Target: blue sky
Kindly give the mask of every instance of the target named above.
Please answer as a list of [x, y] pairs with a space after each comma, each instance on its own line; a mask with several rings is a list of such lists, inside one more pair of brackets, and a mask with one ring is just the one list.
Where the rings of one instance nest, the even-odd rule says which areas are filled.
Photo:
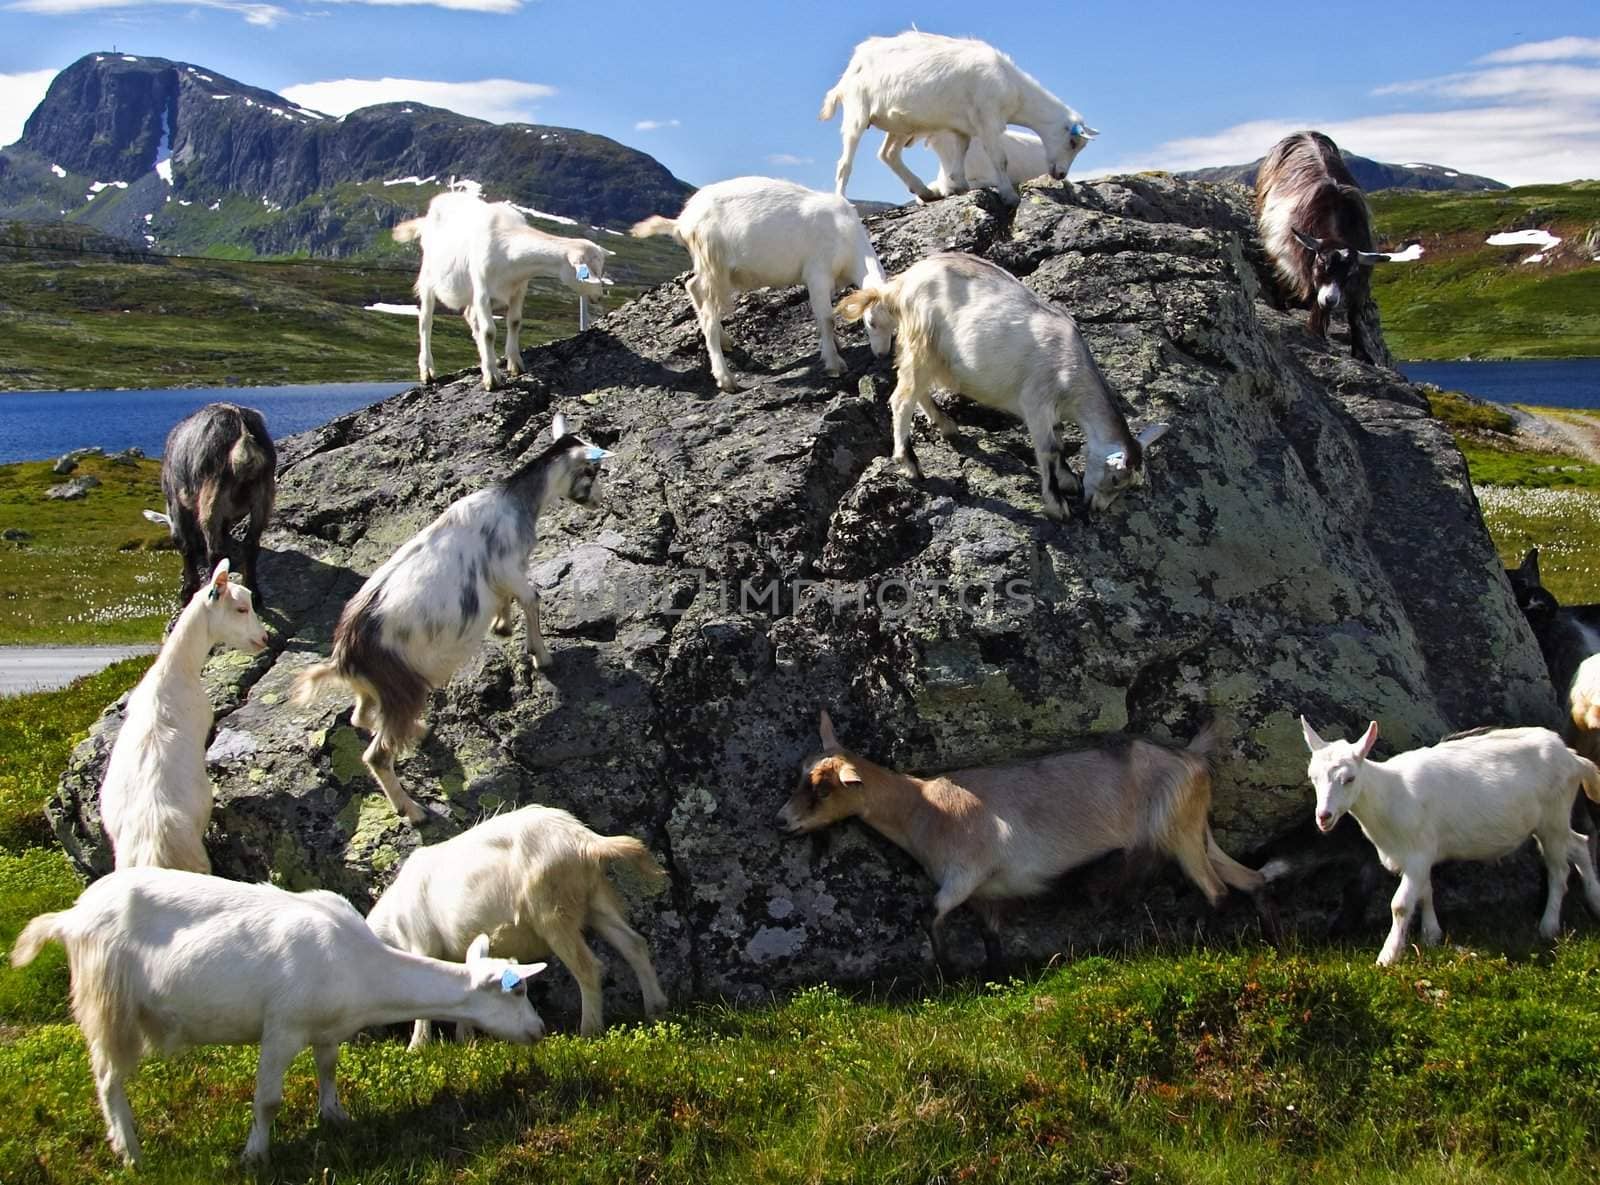
[[[1518, 183], [1600, 176], [1600, 2], [1553, 0], [1519, 7], [1496, 0], [1347, 0], [1327, 6], [1158, 0], [1129, 5], [1060, 0], [1034, 4], [785, 2], [696, 0], [656, 3], [526, 0], [0, 0], [0, 145], [13, 139], [53, 73], [86, 52], [109, 49], [198, 63], [334, 114], [374, 100], [414, 99], [497, 120], [530, 120], [597, 131], [649, 152], [693, 184], [745, 173], [770, 173], [828, 189], [838, 151], [838, 121], [822, 125], [815, 113], [858, 39], [908, 28], [980, 37], [1003, 49], [1103, 132], [1075, 167], [1075, 175], [1144, 167], [1181, 168], [1250, 160], [1297, 126], [1321, 126], [1350, 150], [1392, 161], [1432, 161]], [[850, 187], [852, 197], [904, 200], [904, 189], [873, 157], [878, 135], [869, 132]], [[931, 155], [917, 151], [914, 166], [931, 175]]]

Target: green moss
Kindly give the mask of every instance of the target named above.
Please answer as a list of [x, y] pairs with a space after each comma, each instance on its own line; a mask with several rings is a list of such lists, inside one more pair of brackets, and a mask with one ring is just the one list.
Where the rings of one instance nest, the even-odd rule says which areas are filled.
[[1475, 399], [1460, 392], [1436, 390], [1428, 390], [1427, 398], [1431, 415], [1453, 430], [1487, 432], [1508, 435], [1515, 431], [1515, 418], [1497, 404]]

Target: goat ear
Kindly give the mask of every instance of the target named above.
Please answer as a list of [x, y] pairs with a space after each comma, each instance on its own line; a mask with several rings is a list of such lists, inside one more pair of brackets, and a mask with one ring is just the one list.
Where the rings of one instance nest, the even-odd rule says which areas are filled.
[[1320, 250], [1322, 244], [1319, 240], [1298, 229], [1293, 229], [1292, 233], [1297, 241], [1306, 249], [1314, 253]]
[[465, 962], [469, 965], [487, 958], [489, 949], [489, 939], [487, 934], [480, 934], [473, 939], [466, 952]]
[[1530, 580], [1535, 586], [1540, 585], [1539, 562], [1539, 555], [1538, 548], [1529, 549], [1518, 569], [1520, 573]]
[[819, 732], [824, 751], [835, 751], [841, 748], [836, 736], [830, 716], [826, 709], [822, 709], [819, 716]]
[[1326, 747], [1327, 743], [1309, 723], [1305, 717], [1301, 714], [1300, 719], [1306, 744], [1313, 753]]
[[213, 573], [207, 595], [207, 601], [215, 601], [228, 585], [230, 564], [228, 559], [224, 558], [217, 565]]
[[1158, 440], [1169, 431], [1170, 425], [1164, 422], [1160, 422], [1146, 427], [1138, 433], [1137, 439], [1142, 449], [1147, 448]]
[[1376, 720], [1370, 722], [1368, 728], [1356, 746], [1356, 756], [1365, 760], [1378, 738], [1379, 726]]
[[1087, 138], [1092, 139], [1096, 137], [1100, 134], [1099, 130], [1088, 126], [1084, 126], [1081, 133]]
[[851, 764], [847, 762], [840, 762], [835, 769], [841, 785], [862, 785], [862, 779], [858, 770]]
[[567, 434], [567, 426], [565, 418], [563, 414], [557, 413], [552, 420], [551, 433], [553, 439], [559, 440]]
[[524, 982], [542, 973], [547, 967], [546, 961], [528, 964], [521, 964], [513, 963], [507, 969], [507, 974], [515, 976], [515, 983]]

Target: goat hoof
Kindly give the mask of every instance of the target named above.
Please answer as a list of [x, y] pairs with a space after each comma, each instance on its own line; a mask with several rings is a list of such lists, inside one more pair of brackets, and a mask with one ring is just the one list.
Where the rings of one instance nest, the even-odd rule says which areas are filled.
[[729, 393], [737, 393], [740, 389], [735, 380], [731, 376], [723, 378], [718, 378], [717, 383], [720, 390]]
[[342, 1105], [336, 1103], [330, 1108], [320, 1110], [320, 1117], [323, 1122], [339, 1125], [344, 1125], [351, 1122], [351, 1117]]

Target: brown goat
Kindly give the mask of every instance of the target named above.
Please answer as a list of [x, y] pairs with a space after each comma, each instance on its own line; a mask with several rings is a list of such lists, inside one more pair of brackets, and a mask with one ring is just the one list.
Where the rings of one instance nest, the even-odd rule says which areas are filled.
[[1260, 167], [1256, 184], [1256, 207], [1260, 235], [1288, 297], [1310, 305], [1309, 330], [1325, 340], [1329, 316], [1342, 305], [1346, 308], [1354, 357], [1369, 362], [1377, 361], [1362, 324], [1369, 298], [1369, 268], [1388, 257], [1375, 251], [1371, 217], [1364, 195], [1331, 139], [1319, 132], [1300, 132], [1284, 138], [1270, 151]]
[[166, 524], [183, 557], [184, 567], [180, 598], [186, 605], [220, 560], [227, 557], [228, 534], [235, 523], [248, 515], [239, 571], [259, 611], [264, 601], [257, 567], [260, 536], [269, 520], [275, 499], [276, 450], [261, 414], [254, 409], [221, 402], [207, 405], [178, 423], [167, 436], [162, 463], [162, 485], [167, 507], [165, 516], [146, 511], [146, 517]]
[[1254, 894], [1280, 869], [1248, 869], [1223, 852], [1208, 827], [1211, 778], [1207, 754], [1215, 735], [1208, 725], [1183, 750], [1124, 735], [1109, 736], [1097, 747], [1039, 757], [1003, 766], [966, 769], [928, 780], [897, 773], [840, 746], [826, 710], [820, 716], [822, 751], [803, 762], [798, 788], [777, 817], [791, 833], [811, 832], [848, 817], [858, 817], [917, 859], [938, 885], [930, 936], [936, 963], [946, 964], [940, 929], [947, 914], [968, 902], [983, 922], [988, 962], [1000, 960], [998, 903], [1039, 894], [1058, 876], [1109, 853], [1123, 849], [1144, 862], [1156, 851], [1171, 857], [1216, 908], [1231, 886]]

